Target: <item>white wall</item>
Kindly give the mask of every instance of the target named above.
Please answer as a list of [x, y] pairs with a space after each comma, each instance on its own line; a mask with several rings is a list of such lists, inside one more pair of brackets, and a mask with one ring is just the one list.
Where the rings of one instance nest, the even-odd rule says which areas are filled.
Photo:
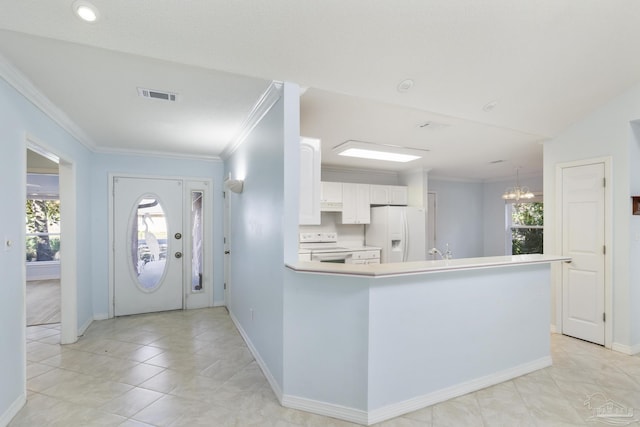
[[[639, 242], [630, 238], [633, 222], [634, 228], [638, 226], [636, 218], [632, 222], [630, 196], [640, 190], [636, 175], [630, 171], [640, 167], [636, 146], [637, 142], [633, 135], [630, 123], [640, 117], [640, 86], [636, 86], [585, 117], [558, 136], [544, 145], [545, 237], [545, 254], [560, 253], [558, 236], [560, 219], [556, 217], [556, 165], [563, 162], [608, 157], [612, 158], [612, 180], [609, 184], [613, 193], [612, 246], [610, 252], [612, 259], [613, 293], [613, 345], [623, 349], [640, 351], [640, 332], [634, 332], [638, 329], [637, 322], [631, 314], [640, 310], [640, 301], [637, 294], [638, 280], [640, 276], [640, 263], [630, 257], [630, 253], [637, 254]], [[554, 287], [561, 286], [561, 275], [556, 267], [554, 274]]]
[[474, 270], [374, 278], [303, 273], [291, 271], [285, 272], [285, 372], [284, 405], [362, 423], [381, 421], [548, 366], [551, 362], [548, 323], [550, 309], [549, 292], [549, 264], [511, 266]]
[[[469, 386], [474, 380], [498, 376], [512, 369], [525, 366], [532, 362], [550, 362], [550, 338], [548, 330], [549, 306], [549, 265], [523, 265], [467, 271], [456, 271], [371, 280], [369, 303], [369, 411], [420, 398], [427, 404], [452, 397], [452, 388]], [[505, 380], [494, 378], [493, 382]]]
[[[74, 162], [77, 182], [77, 211], [85, 215], [77, 221], [78, 235], [89, 236], [91, 231], [90, 217], [91, 213], [90, 196], [90, 152], [75, 139], [13, 88], [4, 80], [0, 78], [0, 136], [2, 140], [0, 152], [0, 197], [4, 203], [0, 213], [0, 234], [3, 247], [0, 251], [0, 270], [2, 274], [0, 289], [0, 334], [3, 351], [0, 352], [0, 425], [6, 424], [25, 398], [25, 338], [24, 334], [25, 316], [24, 289], [25, 285], [24, 220], [26, 177], [26, 148], [25, 137], [27, 133], [68, 160]], [[89, 265], [78, 265], [78, 327], [91, 317], [91, 278]], [[90, 244], [85, 238], [69, 244], [76, 245], [78, 254], [90, 253]], [[14, 242], [13, 249], [4, 251], [4, 238]], [[82, 262], [79, 255], [77, 262]]]
[[229, 172], [232, 178], [244, 179], [244, 189], [242, 194], [229, 193], [231, 209], [230, 222], [231, 245], [230, 272], [231, 277], [229, 310], [251, 346], [259, 357], [259, 361], [276, 387], [282, 389], [283, 376], [283, 291], [285, 260], [294, 261], [297, 257], [297, 251], [299, 159], [299, 91], [296, 85], [285, 84], [279, 99], [229, 158], [225, 162], [225, 177]]
[[[640, 310], [640, 281], [638, 278], [638, 269], [633, 266], [640, 258], [640, 215], [631, 215], [630, 220], [630, 234], [631, 238], [629, 250], [630, 268], [630, 282], [631, 328], [631, 335], [632, 351], [635, 353], [640, 352]], [[636, 121], [632, 126], [632, 138], [630, 142], [629, 168], [630, 172], [630, 193], [634, 196], [640, 196], [640, 123]]]
[[320, 404], [336, 405], [361, 411], [367, 411], [368, 368], [369, 294], [369, 279], [360, 277], [325, 276], [287, 271], [285, 286], [284, 322], [285, 334], [285, 363], [284, 403], [293, 398], [303, 399]]
[[399, 185], [404, 185], [408, 187], [408, 205], [411, 206], [428, 208], [427, 198], [428, 198], [428, 169], [414, 169], [412, 170], [403, 171], [399, 173], [398, 182]]
[[483, 205], [484, 201], [483, 184], [478, 182], [448, 181], [430, 178], [428, 184], [429, 192], [436, 192], [436, 247], [444, 252], [447, 243], [455, 258], [482, 257], [484, 249], [484, 212]]
[[51, 280], [55, 280], [60, 279], [60, 261], [41, 261], [37, 262], [26, 262], [26, 281]]

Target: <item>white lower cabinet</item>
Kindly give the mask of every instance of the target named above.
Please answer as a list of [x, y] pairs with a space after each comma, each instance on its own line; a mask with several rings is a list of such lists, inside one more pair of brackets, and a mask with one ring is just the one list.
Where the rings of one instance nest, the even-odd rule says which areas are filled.
[[342, 224], [370, 224], [370, 184], [365, 184], [343, 183], [342, 186], [343, 199], [342, 216]]

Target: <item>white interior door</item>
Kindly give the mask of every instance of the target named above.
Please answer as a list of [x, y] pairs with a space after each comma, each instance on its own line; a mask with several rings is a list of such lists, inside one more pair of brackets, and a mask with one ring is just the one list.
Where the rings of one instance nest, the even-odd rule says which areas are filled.
[[603, 162], [595, 164], [564, 168], [562, 172], [562, 223], [563, 255], [572, 257], [572, 262], [563, 265], [563, 333], [578, 338], [604, 345], [605, 281], [605, 216], [605, 191], [604, 187], [605, 167]]
[[225, 306], [228, 307], [230, 306], [230, 251], [231, 242], [230, 241], [230, 226], [231, 216], [230, 196], [229, 192], [225, 191], [224, 196], [224, 284]]
[[181, 180], [114, 177], [113, 187], [114, 204], [114, 312], [116, 316], [178, 309], [183, 308], [183, 239], [183, 188]]

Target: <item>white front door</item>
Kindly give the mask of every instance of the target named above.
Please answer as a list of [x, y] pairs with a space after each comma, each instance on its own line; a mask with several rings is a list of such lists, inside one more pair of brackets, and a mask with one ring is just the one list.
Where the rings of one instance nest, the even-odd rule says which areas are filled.
[[183, 230], [183, 180], [114, 177], [113, 187], [114, 204], [114, 312], [116, 316], [178, 309], [183, 308]]
[[230, 288], [231, 284], [230, 269], [230, 251], [231, 243], [230, 239], [231, 215], [231, 205], [230, 199], [231, 195], [228, 191], [224, 191], [224, 208], [225, 212], [224, 217], [224, 287], [225, 305], [228, 309], [230, 305]]
[[562, 225], [563, 255], [572, 257], [572, 262], [563, 265], [563, 320], [562, 329], [564, 334], [599, 344], [604, 344], [605, 282], [605, 190], [604, 185], [605, 167], [603, 162], [583, 166], [567, 167], [562, 170]]

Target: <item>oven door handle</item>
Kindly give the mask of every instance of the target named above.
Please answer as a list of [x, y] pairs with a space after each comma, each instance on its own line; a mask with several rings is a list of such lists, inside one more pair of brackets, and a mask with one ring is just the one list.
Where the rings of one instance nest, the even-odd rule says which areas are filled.
[[323, 262], [339, 261], [346, 260], [352, 257], [352, 253], [348, 252], [348, 253], [343, 252], [341, 253], [336, 253], [312, 254], [311, 259], [312, 261]]

